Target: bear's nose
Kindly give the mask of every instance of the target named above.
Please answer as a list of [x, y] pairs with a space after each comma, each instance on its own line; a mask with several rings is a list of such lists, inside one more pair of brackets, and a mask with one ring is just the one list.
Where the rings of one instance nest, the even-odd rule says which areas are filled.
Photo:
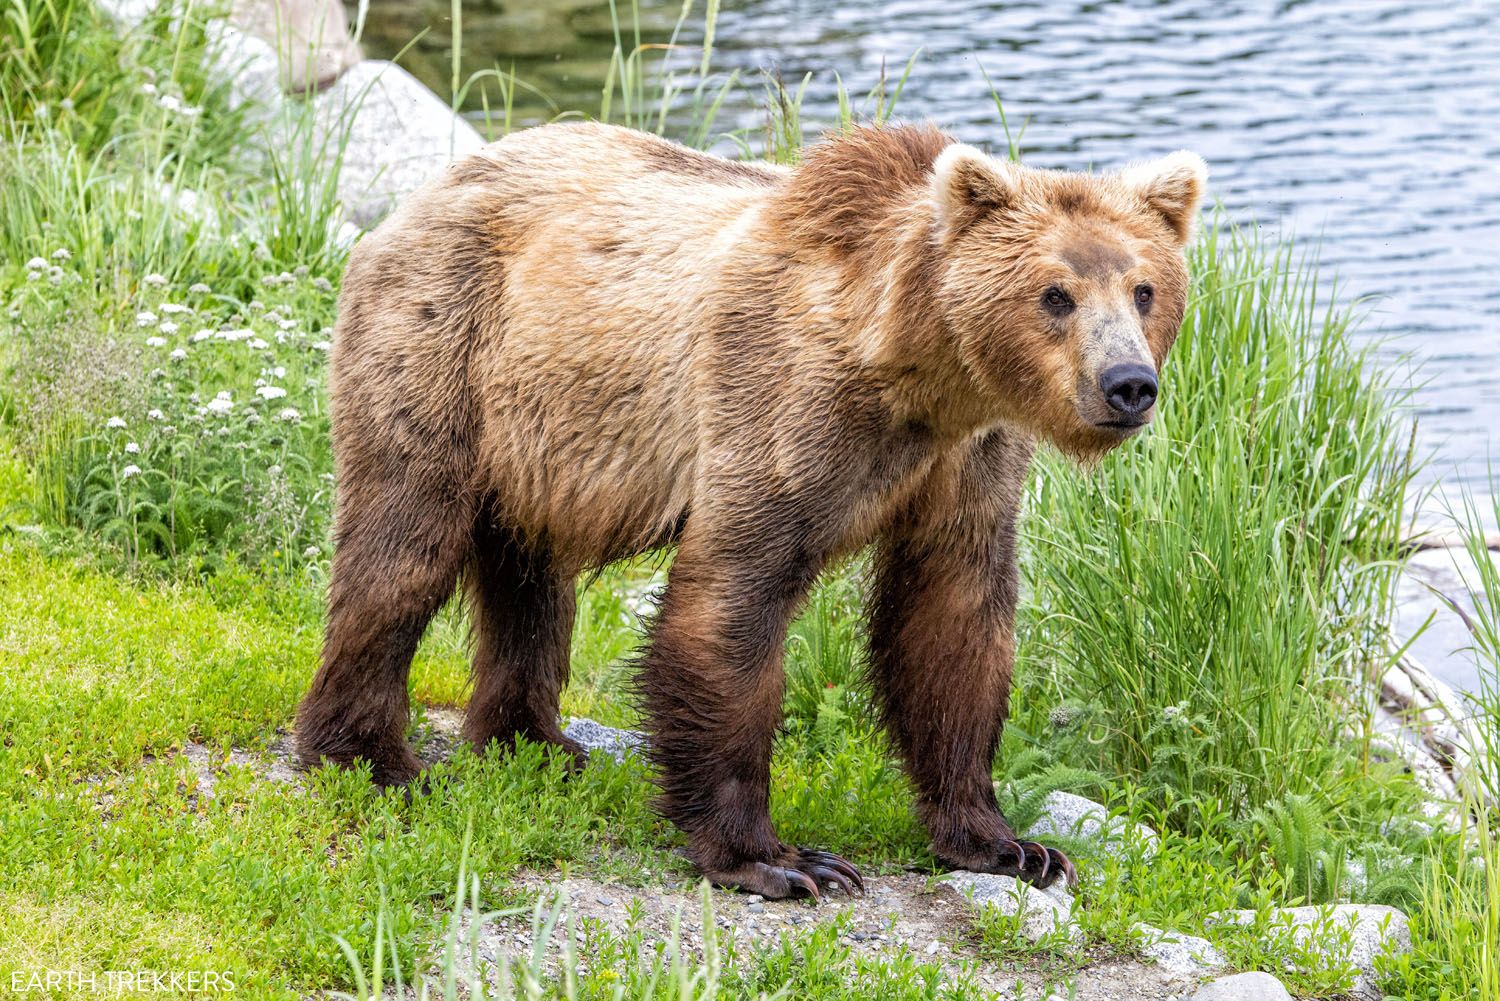
[[1128, 417], [1137, 417], [1149, 410], [1156, 400], [1158, 389], [1156, 374], [1152, 368], [1143, 364], [1131, 363], [1111, 366], [1100, 375], [1099, 382], [1100, 388], [1107, 402], [1112, 409]]

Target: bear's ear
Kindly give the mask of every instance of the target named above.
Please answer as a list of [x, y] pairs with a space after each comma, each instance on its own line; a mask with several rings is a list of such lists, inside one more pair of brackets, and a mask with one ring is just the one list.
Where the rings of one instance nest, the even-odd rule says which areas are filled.
[[959, 232], [988, 213], [1015, 205], [1019, 196], [1015, 169], [1007, 163], [997, 160], [966, 144], [956, 143], [945, 148], [934, 162], [932, 186], [941, 224], [950, 233]]
[[1145, 204], [1164, 218], [1182, 244], [1186, 244], [1192, 234], [1207, 183], [1208, 169], [1203, 157], [1183, 149], [1153, 161], [1125, 168], [1119, 175], [1120, 179], [1140, 197]]

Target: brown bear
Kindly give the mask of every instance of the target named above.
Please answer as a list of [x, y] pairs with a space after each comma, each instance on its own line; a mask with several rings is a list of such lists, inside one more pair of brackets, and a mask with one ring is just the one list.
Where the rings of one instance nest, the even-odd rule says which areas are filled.
[[622, 557], [675, 545], [668, 585], [638, 670], [663, 812], [685, 832], [691, 858], [710, 880], [776, 898], [863, 883], [843, 858], [782, 843], [768, 818], [769, 757], [782, 712], [784, 631], [822, 568], [872, 543], [869, 678], [942, 864], [1046, 883], [1074, 871], [1061, 852], [1018, 840], [997, 806], [990, 773], [1009, 699], [1017, 589], [1015, 518], [1036, 442], [1088, 461], [1119, 445], [1153, 420], [1158, 371], [1183, 319], [1189, 280], [1183, 256], [1206, 181], [1204, 161], [1186, 152], [1104, 177], [1038, 170], [995, 159], [930, 127], [860, 127], [829, 137], [793, 169], [729, 161], [638, 132], [597, 124], [557, 124], [510, 134], [418, 191], [353, 250], [343, 285], [332, 358], [331, 395], [338, 474], [336, 536], [323, 661], [296, 721], [303, 761], [368, 762], [378, 783], [407, 783], [422, 765], [406, 744], [408, 663], [429, 619], [464, 578], [476, 640], [465, 736], [478, 746], [522, 736], [580, 752], [558, 729], [578, 575]]

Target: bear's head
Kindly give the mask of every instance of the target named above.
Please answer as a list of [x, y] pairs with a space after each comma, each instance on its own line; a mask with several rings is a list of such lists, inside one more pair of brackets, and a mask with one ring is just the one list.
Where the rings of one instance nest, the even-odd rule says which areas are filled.
[[1160, 388], [1157, 375], [1184, 317], [1189, 276], [1182, 252], [1192, 232], [1206, 182], [1206, 166], [1199, 156], [1184, 151], [1113, 174], [1099, 176], [1034, 169], [994, 158], [968, 145], [952, 144], [935, 159], [931, 182], [940, 251], [937, 298], [961, 360], [999, 418], [1019, 425], [1076, 458], [1088, 461], [1115, 447], [1152, 421]]

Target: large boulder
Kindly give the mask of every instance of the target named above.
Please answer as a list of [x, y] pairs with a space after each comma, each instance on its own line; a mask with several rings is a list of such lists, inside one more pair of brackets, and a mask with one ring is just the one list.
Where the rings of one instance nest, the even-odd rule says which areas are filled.
[[362, 227], [374, 226], [399, 200], [452, 163], [481, 149], [485, 142], [471, 124], [403, 69], [388, 61], [366, 60], [346, 72], [330, 88], [312, 98], [311, 120], [295, 119], [284, 124], [286, 142], [313, 142], [312, 150], [331, 165], [339, 157], [338, 196], [348, 220]]
[[280, 67], [279, 87], [286, 92], [296, 93], [328, 87], [343, 73], [363, 60], [361, 49], [351, 36], [344, 8], [340, 0], [235, 0], [228, 19], [234, 27], [275, 47]]

